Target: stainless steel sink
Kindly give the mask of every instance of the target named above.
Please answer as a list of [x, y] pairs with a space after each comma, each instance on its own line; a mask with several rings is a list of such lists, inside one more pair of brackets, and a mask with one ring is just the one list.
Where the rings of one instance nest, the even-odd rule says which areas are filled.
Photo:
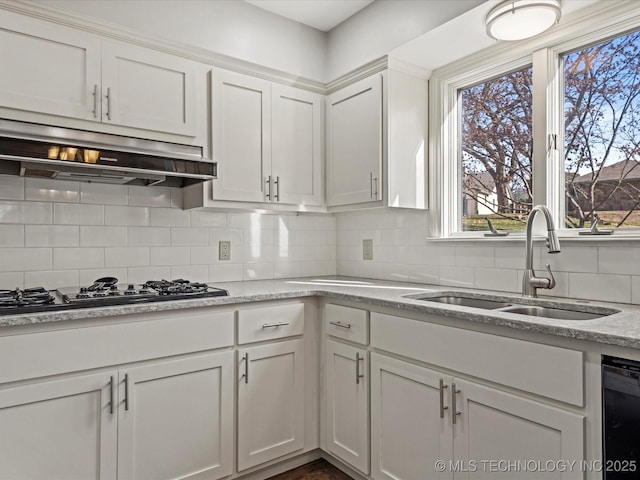
[[421, 300], [468, 307], [484, 309], [496, 309], [508, 306], [512, 304], [493, 300], [470, 297], [447, 295], [439, 296], [418, 299]]
[[600, 318], [611, 314], [609, 313], [603, 314], [573, 310], [569, 310], [547, 307], [528, 305], [516, 305], [502, 308], [499, 310], [501, 311], [531, 316], [567, 320], [587, 320]]
[[[590, 320], [605, 317], [619, 312], [618, 310], [596, 306], [567, 304], [558, 305], [555, 301], [553, 306], [537, 305], [528, 303], [520, 303], [517, 298], [491, 296], [487, 297], [477, 294], [471, 294], [463, 292], [447, 292], [437, 295], [427, 294], [407, 295], [407, 297], [422, 301], [438, 303], [488, 310], [498, 311], [536, 317], [566, 320]], [[534, 300], [538, 303], [545, 302], [541, 300]]]

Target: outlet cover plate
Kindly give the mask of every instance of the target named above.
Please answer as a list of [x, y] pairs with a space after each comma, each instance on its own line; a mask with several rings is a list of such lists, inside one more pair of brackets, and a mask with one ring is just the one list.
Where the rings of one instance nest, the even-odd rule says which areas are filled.
[[373, 260], [373, 240], [371, 239], [364, 239], [363, 242], [363, 260]]
[[225, 261], [230, 260], [231, 256], [231, 242], [229, 241], [221, 241], [223, 240], [219, 241], [219, 260], [221, 261]]

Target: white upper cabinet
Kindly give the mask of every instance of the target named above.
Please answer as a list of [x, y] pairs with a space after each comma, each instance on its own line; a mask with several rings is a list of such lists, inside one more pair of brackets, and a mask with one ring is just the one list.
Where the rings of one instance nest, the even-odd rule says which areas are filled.
[[50, 114], [87, 120], [100, 121], [99, 91], [101, 66], [100, 40], [97, 36], [58, 25], [16, 14], [0, 9], [0, 63], [2, 70], [0, 77], [0, 106], [20, 110]]
[[320, 205], [322, 201], [321, 183], [322, 97], [311, 92], [272, 83], [258, 78], [222, 70], [214, 70], [212, 92], [212, 143], [213, 159], [219, 164], [219, 179], [213, 182], [213, 200], [222, 200], [297, 205]]
[[197, 136], [196, 108], [196, 64], [191, 61], [156, 51], [119, 42], [105, 41], [102, 46], [102, 121], [119, 125], [187, 136]]
[[422, 209], [427, 208], [426, 170], [427, 110], [427, 79], [393, 68], [375, 74], [332, 93], [327, 99], [327, 150], [326, 181], [327, 205], [333, 211], [380, 206]]
[[327, 206], [343, 205], [375, 201], [380, 199], [380, 183], [382, 171], [382, 76], [377, 74], [347, 87], [329, 96], [327, 102]]
[[270, 100], [271, 88], [270, 82], [252, 77], [222, 70], [215, 70], [213, 74], [212, 97], [212, 144], [213, 160], [218, 162], [218, 180], [214, 181], [213, 188], [214, 199], [225, 200], [255, 202], [268, 201], [269, 187], [267, 181], [271, 171], [270, 118], [271, 104]]
[[322, 201], [321, 163], [322, 145], [321, 147], [322, 97], [314, 93], [273, 83], [272, 89], [272, 180], [275, 175], [275, 187], [273, 201], [288, 204], [320, 205]]
[[[185, 137], [184, 143], [197, 136], [197, 87], [198, 63], [158, 51], [112, 40], [107, 40], [93, 34], [10, 12], [0, 9], [0, 64], [2, 68], [0, 79], [0, 107], [3, 116], [41, 123], [59, 123], [59, 119], [48, 119], [41, 114], [68, 118]], [[75, 123], [71, 126], [117, 133], [104, 127]]]

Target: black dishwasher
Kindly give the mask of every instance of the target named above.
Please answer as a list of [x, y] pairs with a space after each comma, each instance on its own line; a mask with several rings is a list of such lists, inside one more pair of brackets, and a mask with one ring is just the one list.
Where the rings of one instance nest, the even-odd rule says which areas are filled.
[[604, 480], [640, 479], [640, 362], [633, 361], [612, 357], [604, 356], [602, 364], [603, 416], [603, 476]]

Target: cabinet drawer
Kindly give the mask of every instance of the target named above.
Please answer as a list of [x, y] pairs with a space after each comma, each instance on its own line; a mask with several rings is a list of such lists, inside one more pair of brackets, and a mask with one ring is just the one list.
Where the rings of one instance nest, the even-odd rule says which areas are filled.
[[472, 331], [416, 320], [371, 312], [371, 342], [373, 347], [500, 384], [579, 406], [584, 405], [584, 394], [583, 353], [579, 351]]
[[238, 315], [238, 344], [242, 344], [287, 337], [303, 334], [304, 328], [304, 303], [290, 304], [239, 310]]
[[197, 313], [183, 310], [113, 317], [113, 322], [100, 325], [6, 336], [0, 337], [0, 364], [6, 367], [0, 370], [0, 383], [139, 361], [214, 349], [233, 345], [233, 311], [222, 311], [199, 309]]
[[325, 325], [325, 330], [329, 335], [365, 345], [368, 344], [368, 334], [367, 321], [368, 311], [355, 308], [341, 306], [339, 305], [329, 304], [326, 306], [324, 319]]

